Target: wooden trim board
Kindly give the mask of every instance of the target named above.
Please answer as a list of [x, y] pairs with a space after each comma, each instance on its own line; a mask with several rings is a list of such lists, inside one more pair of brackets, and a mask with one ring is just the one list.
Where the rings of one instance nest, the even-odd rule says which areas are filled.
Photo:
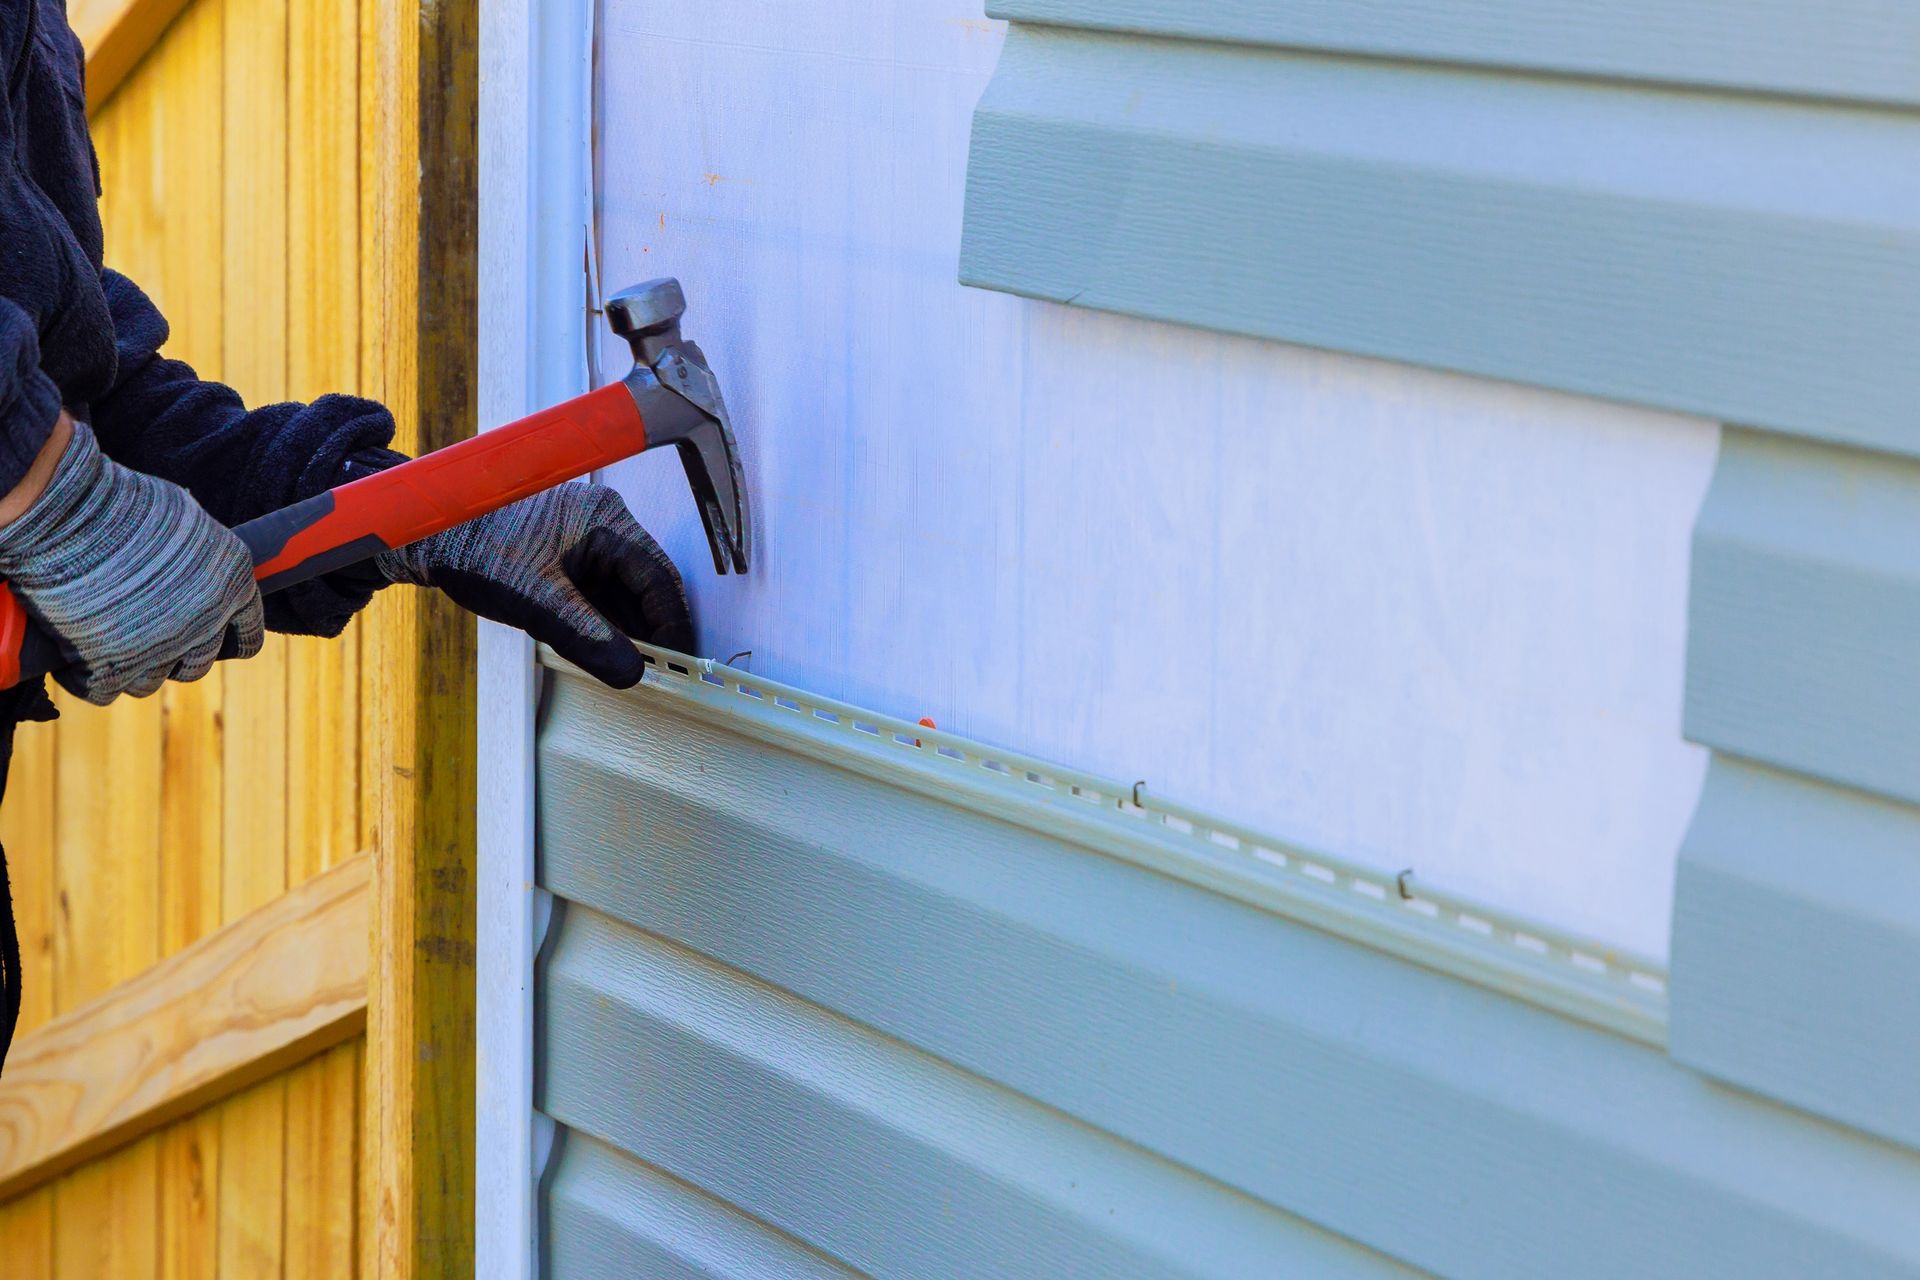
[[81, 1007], [21, 1038], [13, 1047], [0, 1088], [0, 1200], [9, 1197], [362, 1032], [367, 999], [370, 857], [362, 854], [317, 877]]
[[[389, 1280], [472, 1274], [476, 961], [475, 850], [475, 631], [473, 619], [436, 592], [386, 592], [371, 606], [363, 660], [362, 795], [374, 820], [373, 973], [368, 1005], [362, 1268]], [[472, 435], [477, 354], [478, 0], [363, 0], [362, 328], [385, 339], [365, 352], [364, 387], [395, 412], [398, 447], [418, 454]]]
[[154, 45], [161, 35], [192, 0], [72, 0], [68, 7], [69, 22], [86, 49], [86, 79], [89, 110], [98, 109]]

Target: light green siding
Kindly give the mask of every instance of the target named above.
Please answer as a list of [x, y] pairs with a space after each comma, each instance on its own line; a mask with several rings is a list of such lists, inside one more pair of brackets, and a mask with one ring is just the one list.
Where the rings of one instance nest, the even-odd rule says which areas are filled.
[[1495, 0], [1117, 0], [989, 0], [991, 15], [1021, 22], [1438, 62], [1481, 64], [1551, 72], [1908, 104], [1920, 103], [1920, 7], [1888, 0]]
[[539, 1105], [564, 1134], [544, 1195], [554, 1274], [1031, 1276], [1920, 1277], [1920, 557], [1920, 10], [1871, 0], [1595, 4], [1593, 0], [1003, 1], [1016, 26], [975, 122], [961, 277], [1042, 299], [1397, 359], [1712, 416], [1730, 427], [1694, 542], [1685, 727], [1716, 754], [1679, 862], [1671, 971], [1452, 902], [1398, 899], [1388, 879], [1071, 774], [732, 673], [661, 672], [624, 695], [558, 671], [539, 737], [540, 882], [561, 903], [539, 973]]
[[[1705, 1082], [1655, 1047], [1314, 927], [1178, 865], [1171, 839], [1166, 872], [1106, 851], [1117, 805], [1014, 780], [975, 757], [949, 766], [910, 744], [913, 727], [842, 708], [830, 727], [799, 694], [757, 681], [667, 675], [625, 695], [560, 675], [541, 736], [541, 881], [565, 903], [541, 983], [545, 1111], [852, 1269], [878, 1275], [1103, 1275], [1822, 1276], [1920, 1276], [1910, 1208], [1920, 1201], [1920, 1156]], [[1397, 899], [1368, 908], [1391, 919]]]
[[1715, 1078], [1910, 1146], [1920, 1144], [1920, 1006], [1911, 977], [1920, 958], [1920, 842], [1920, 553], [1920, 115], [1920, 9], [1870, 0], [1597, 4], [1596, 0], [1365, 0], [1269, 5], [1252, 0], [1003, 0], [994, 11], [1015, 20], [1003, 62], [975, 117], [962, 280], [1054, 301], [1351, 351], [1706, 415], [1729, 425], [1693, 545], [1685, 732], [1717, 752], [1702, 807], [1680, 854], [1672, 944], [1671, 1041], [1676, 1058]]
[[547, 1274], [558, 1280], [834, 1280], [850, 1280], [860, 1274], [837, 1265], [789, 1237], [612, 1146], [577, 1130], [565, 1134], [547, 1182]]
[[1920, 1149], [1920, 902], [1920, 811], [1722, 756], [1716, 759], [1682, 856], [1676, 894], [1672, 1054], [1716, 1075]]
[[1743, 431], [1729, 431], [1694, 537], [1686, 727], [1688, 737], [1720, 750], [1920, 804], [1920, 533], [1920, 464]]
[[1016, 26], [975, 119], [960, 273], [961, 281], [1054, 301], [1482, 374], [1871, 447], [1920, 453], [1920, 362], [1911, 358], [1920, 317], [1920, 115], [1179, 41]]
[[1887, 456], [1731, 429], [1694, 536], [1685, 724], [1689, 736], [1720, 751], [1680, 857], [1673, 934], [1673, 1053], [1704, 1072], [1920, 1148], [1920, 921], [1920, 728], [1920, 465]]

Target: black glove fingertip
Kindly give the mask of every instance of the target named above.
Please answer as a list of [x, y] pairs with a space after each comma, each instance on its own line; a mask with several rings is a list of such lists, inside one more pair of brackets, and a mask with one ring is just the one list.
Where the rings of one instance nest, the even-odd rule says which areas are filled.
[[684, 652], [691, 652], [695, 637], [683, 584], [671, 561], [641, 532], [639, 540], [606, 528], [594, 529], [566, 554], [563, 564], [571, 580], [592, 606], [632, 638]]
[[245, 653], [245, 641], [237, 624], [231, 623], [225, 629], [216, 661], [226, 661], [252, 655]]
[[617, 689], [630, 688], [639, 683], [644, 673], [645, 664], [640, 654], [626, 639], [617, 636], [607, 641], [590, 641], [578, 636], [571, 636], [563, 643], [556, 642], [551, 645], [560, 656], [607, 685]]

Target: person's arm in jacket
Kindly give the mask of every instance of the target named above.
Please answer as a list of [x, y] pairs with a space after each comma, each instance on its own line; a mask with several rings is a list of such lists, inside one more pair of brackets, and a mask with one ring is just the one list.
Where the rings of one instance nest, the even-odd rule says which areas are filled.
[[[337, 572], [266, 597], [268, 629], [309, 634], [336, 635], [380, 586], [399, 581], [438, 588], [472, 612], [523, 629], [611, 684], [630, 685], [640, 677], [641, 663], [625, 636], [685, 649], [693, 647], [692, 626], [682, 583], [670, 560], [633, 519], [616, 493], [599, 485], [566, 485], [369, 563]], [[94, 427], [107, 454], [128, 466], [181, 484], [220, 522], [231, 526], [406, 460], [389, 447], [395, 428], [390, 412], [371, 400], [342, 395], [248, 409], [233, 389], [200, 379], [188, 365], [159, 354], [168, 329], [156, 307], [131, 281], [109, 270], [102, 276], [119, 349], [115, 386], [93, 405]]]
[[[340, 484], [349, 460], [359, 463], [363, 474], [393, 465], [404, 457], [388, 448], [395, 430], [391, 415], [381, 404], [357, 397], [328, 394], [308, 403], [279, 403], [249, 409], [235, 389], [200, 377], [190, 365], [159, 354], [169, 335], [167, 323], [151, 300], [128, 278], [108, 269], [102, 276], [118, 350], [115, 385], [92, 404], [93, 428], [103, 450], [119, 463], [183, 486], [218, 522], [231, 527]], [[336, 636], [384, 581], [365, 569], [329, 575], [266, 597], [266, 624], [271, 631]]]

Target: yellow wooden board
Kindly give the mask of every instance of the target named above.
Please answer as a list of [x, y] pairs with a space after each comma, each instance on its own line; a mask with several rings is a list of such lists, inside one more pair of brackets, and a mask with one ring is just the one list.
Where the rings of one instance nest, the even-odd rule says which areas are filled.
[[[261, 659], [222, 666], [209, 680], [101, 711], [63, 697], [60, 723], [23, 726], [0, 828], [11, 857], [27, 974], [22, 1031], [86, 1000], [367, 847], [360, 794], [360, 644], [357, 628], [341, 641], [273, 639]], [[353, 0], [194, 0], [131, 68], [93, 118], [103, 178], [108, 261], [152, 294], [173, 329], [166, 353], [237, 387], [250, 404], [357, 389], [360, 380], [359, 17]], [[177, 1277], [355, 1274], [362, 1053], [356, 1040], [0, 1208], [0, 1275]]]
[[58, 724], [30, 723], [18, 728], [7, 783], [5, 803], [0, 806], [0, 846], [7, 850], [13, 906], [25, 973], [17, 1035], [28, 1033], [54, 1015], [52, 981], [56, 900], [51, 852], [57, 839], [55, 817]]
[[54, 1280], [52, 1188], [44, 1188], [0, 1206], [0, 1270], [11, 1280]]
[[[219, 3], [196, 3], [182, 15], [140, 72], [160, 85], [156, 113], [165, 125], [164, 137], [150, 141], [156, 156], [148, 161], [160, 174], [164, 228], [153, 279], [144, 280], [173, 328], [166, 354], [192, 365], [206, 378], [222, 377], [224, 265], [224, 10]], [[161, 930], [163, 951], [171, 954], [220, 926], [224, 827], [224, 672], [191, 685], [168, 684], [160, 695], [163, 705]], [[102, 159], [110, 190], [118, 186], [117, 175], [139, 161], [117, 154]], [[163, 1151], [163, 1168], [170, 1168], [176, 1153]], [[163, 1233], [174, 1229], [163, 1217]]]
[[[23, 726], [0, 828], [11, 858], [26, 967], [23, 1031], [100, 993], [359, 851], [378, 848], [378, 940], [388, 1038], [377, 1054], [357, 1039], [0, 1206], [0, 1277], [354, 1275], [377, 1249], [393, 1275], [439, 1274], [470, 1260], [472, 923], [470, 626], [436, 602], [392, 593], [339, 641], [274, 639], [260, 659], [225, 665], [206, 681], [101, 711], [64, 698], [61, 723]], [[474, 5], [468, 0], [425, 8], [412, 0], [91, 0], [72, 10], [95, 39], [94, 129], [103, 175], [108, 261], [153, 295], [173, 329], [165, 354], [236, 386], [251, 404], [334, 391], [371, 393], [397, 409], [403, 447], [430, 447], [470, 431], [471, 326], [423, 318], [471, 314]], [[429, 224], [445, 267], [423, 269], [421, 233]], [[382, 1203], [382, 1232], [364, 1228], [363, 1206]], [[432, 399], [431, 431], [419, 433], [415, 408]], [[445, 1056], [423, 1064], [414, 1051], [425, 1038]]]
[[[358, 25], [355, 0], [291, 0], [289, 7], [288, 128], [301, 144], [290, 151], [288, 171], [289, 233], [287, 301], [289, 314], [300, 319], [288, 332], [288, 394], [302, 400], [360, 385]], [[367, 847], [360, 835], [359, 739], [360, 631], [357, 623], [338, 639], [293, 638], [288, 653], [289, 701], [288, 881], [296, 884]]]
[[143, 1280], [158, 1273], [157, 1189], [157, 1135], [104, 1157], [63, 1177], [53, 1187], [54, 1271], [59, 1280]]

